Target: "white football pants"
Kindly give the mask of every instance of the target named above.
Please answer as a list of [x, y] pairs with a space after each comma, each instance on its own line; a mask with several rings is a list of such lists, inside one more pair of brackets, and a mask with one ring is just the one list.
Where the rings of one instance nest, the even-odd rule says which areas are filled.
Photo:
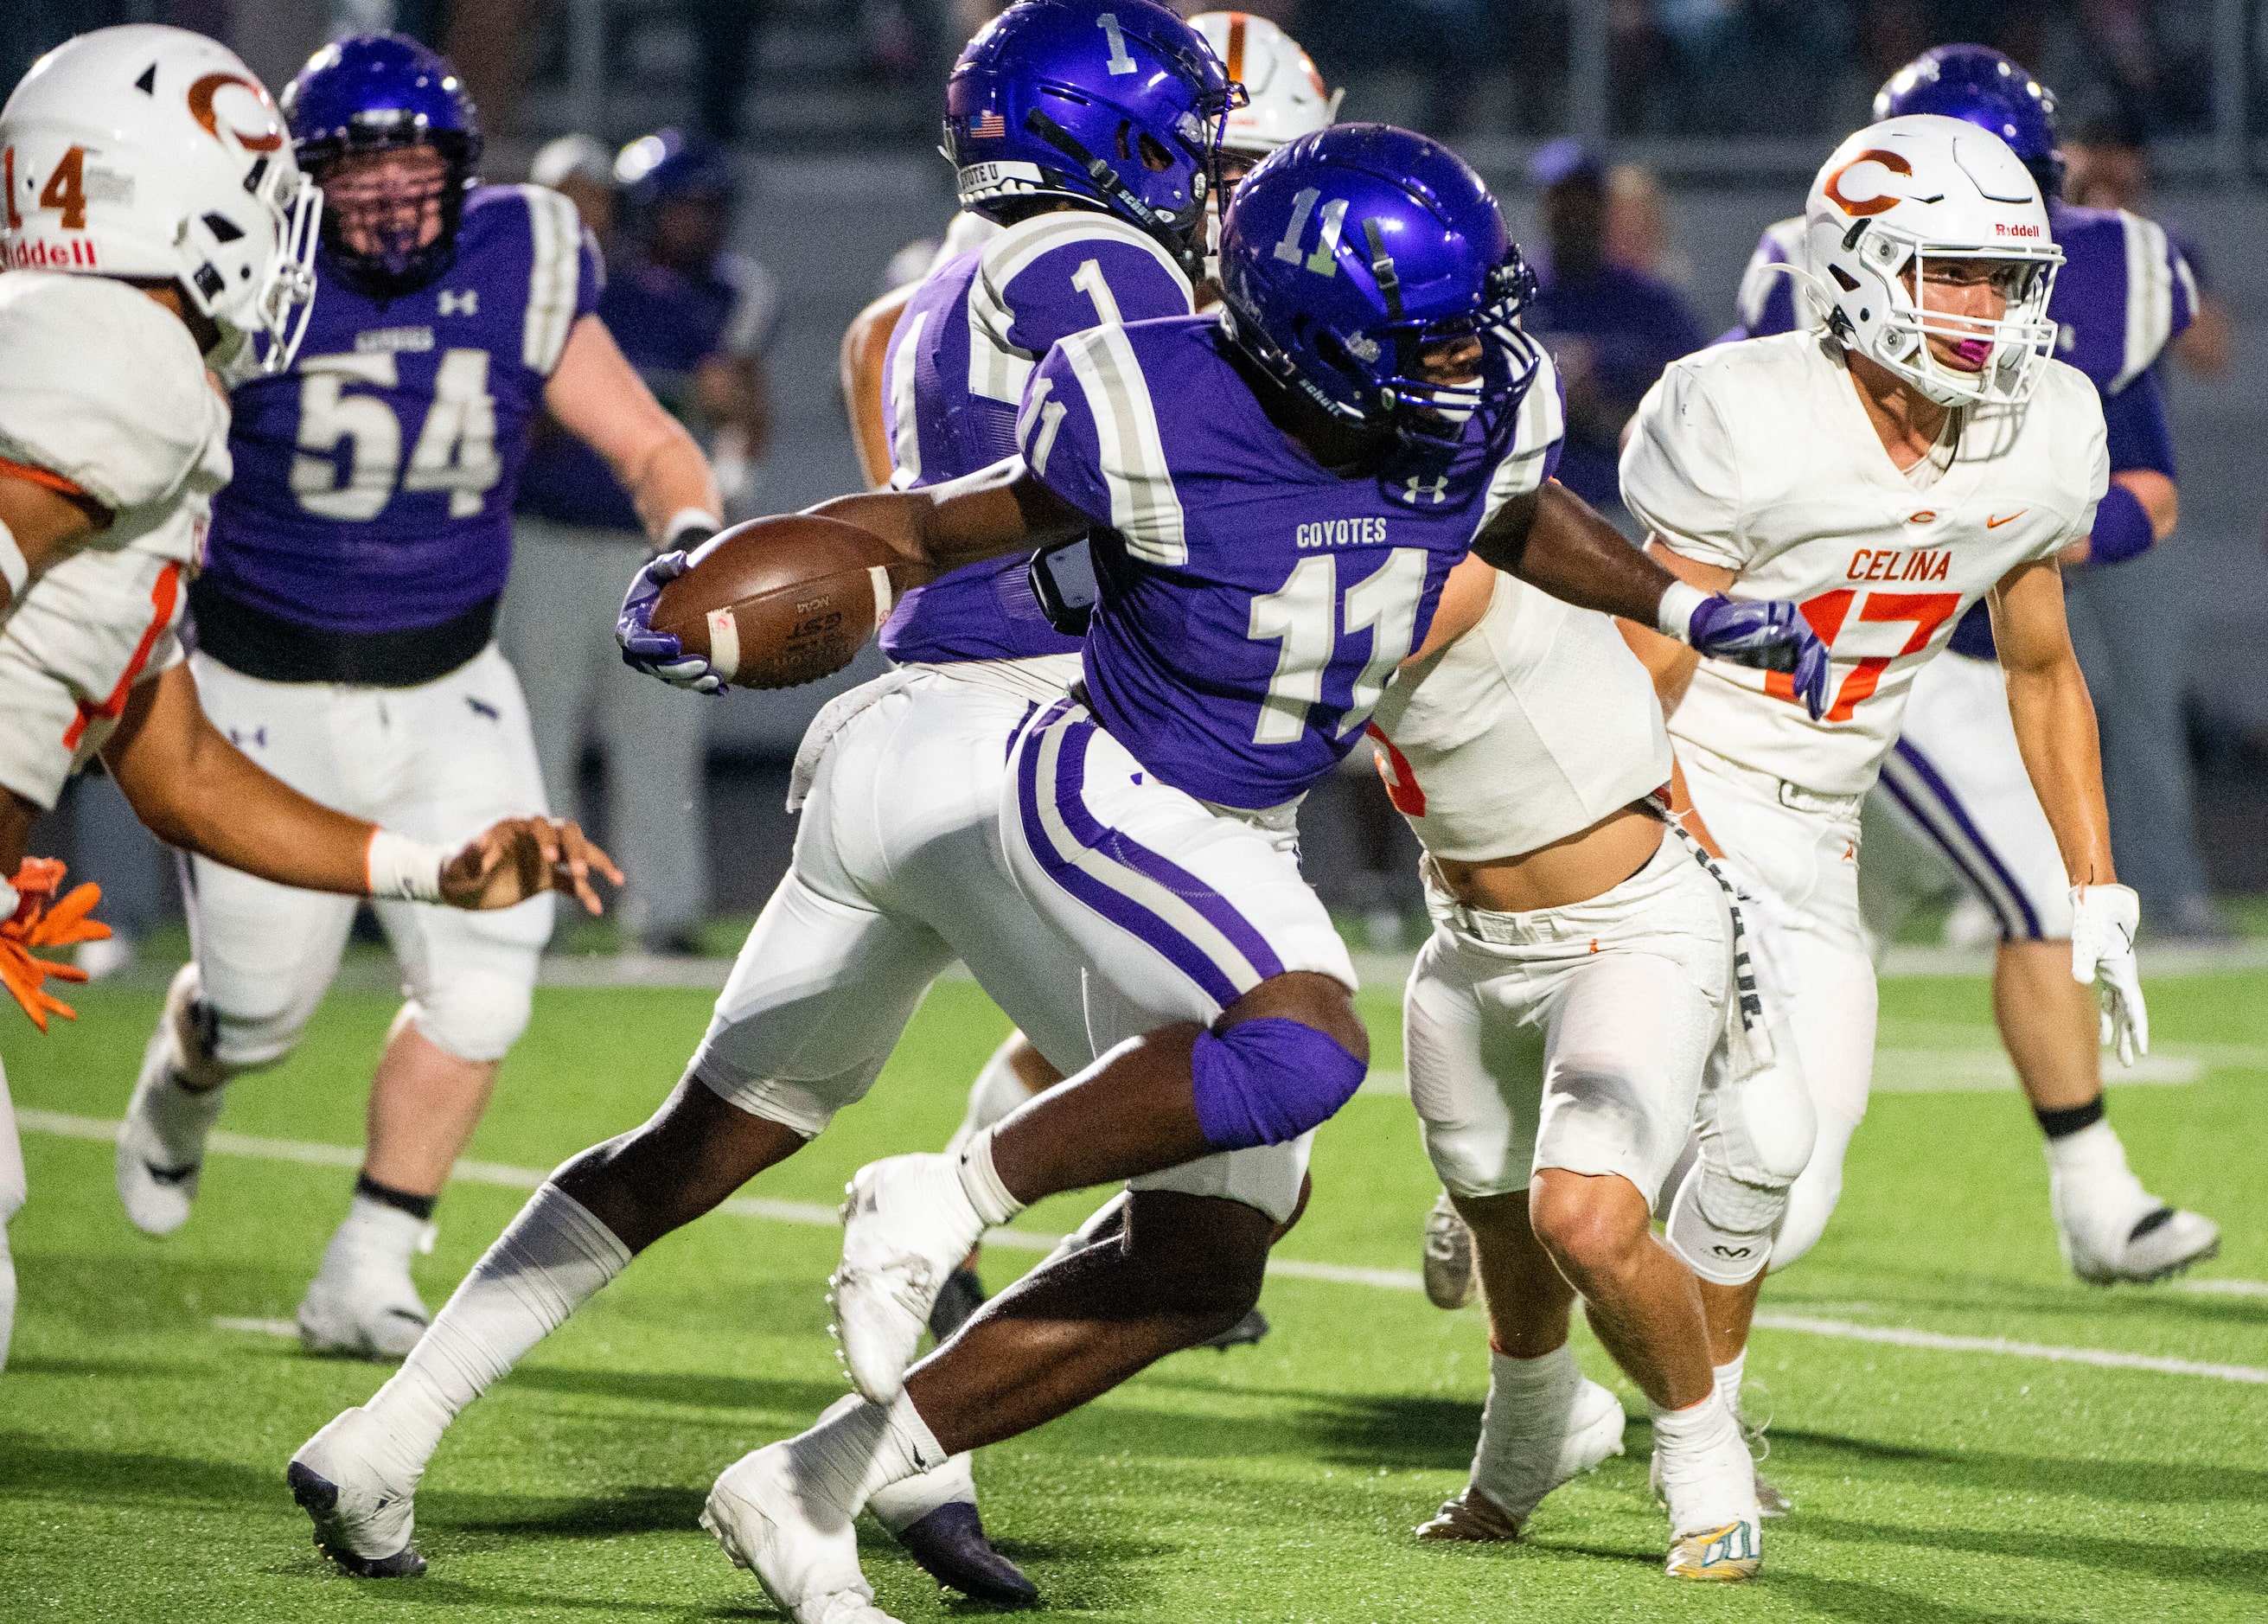
[[[247, 676], [200, 653], [191, 660], [202, 707], [216, 727], [261, 767], [313, 800], [419, 840], [454, 847], [503, 817], [543, 815], [546, 804], [519, 685], [504, 657], [493, 646], [436, 682], [405, 690], [268, 682]], [[239, 1069], [274, 1064], [291, 1050], [336, 972], [357, 899], [276, 885], [200, 858], [188, 859], [188, 916], [202, 1000], [218, 1016], [216, 1058]], [[372, 905], [393, 945], [418, 1030], [444, 1050], [470, 1062], [501, 1059], [526, 1027], [541, 952], [551, 927], [553, 902], [547, 895], [496, 912], [471, 912], [419, 903], [379, 900]]]
[[[1808, 1090], [1817, 1126], [1808, 1161], [1790, 1192], [1788, 1210], [1773, 1248], [1771, 1267], [1785, 1267], [1815, 1245], [1839, 1198], [1844, 1157], [1867, 1105], [1877, 1021], [1876, 980], [1859, 905], [1859, 796], [1820, 795], [1678, 740], [1675, 749], [1694, 806], [1727, 857], [1726, 869], [1742, 889], [1752, 954], [1793, 1040], [1798, 1076], [1786, 1085]], [[1771, 1092], [1769, 1076], [1749, 1083], [1750, 1111]]]

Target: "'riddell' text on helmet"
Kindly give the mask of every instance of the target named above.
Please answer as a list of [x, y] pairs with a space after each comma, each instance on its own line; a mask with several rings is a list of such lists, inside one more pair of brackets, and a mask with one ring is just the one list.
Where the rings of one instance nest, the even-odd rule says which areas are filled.
[[[2028, 398], [2052, 353], [2058, 328], [2045, 315], [2056, 269], [2062, 262], [2037, 186], [2014, 152], [1995, 135], [1967, 122], [1934, 114], [1911, 114], [1870, 126], [1848, 137], [1822, 166], [1807, 203], [1805, 287], [1822, 306], [1830, 334], [1940, 404], [2015, 404]], [[1959, 314], [1930, 307], [1926, 285], [1948, 262], [1985, 262], [2001, 308], [1998, 315]], [[1933, 339], [1955, 355], [1949, 362], [1933, 347]]]
[[1200, 34], [1153, 0], [1022, 0], [998, 16], [966, 46], [948, 81], [942, 151], [956, 167], [962, 205], [998, 219], [1027, 200], [1066, 199], [1115, 213], [1155, 238], [1193, 276], [1201, 269], [1204, 204], [1216, 182], [1223, 122], [1242, 96]]
[[230, 379], [287, 366], [305, 327], [315, 286], [312, 267], [321, 196], [301, 176], [277, 109], [256, 76], [232, 53], [208, 37], [170, 26], [138, 25], [100, 29], [75, 38], [38, 60], [0, 110], [0, 151], [5, 151], [5, 208], [0, 215], [0, 269], [35, 269], [176, 284], [187, 313], [210, 321], [217, 333], [206, 361]]
[[[1456, 443], [1476, 415], [1491, 439], [1510, 434], [1521, 400], [1535, 377], [1541, 352], [1518, 323], [1535, 284], [1484, 182], [1450, 151], [1428, 138], [1388, 126], [1353, 122], [1294, 140], [1259, 165], [1237, 187], [1223, 229], [1220, 261], [1227, 326], [1237, 343], [1265, 372], [1343, 421], [1392, 431], [1406, 440]], [[1427, 356], [1467, 350], [1471, 371], [1453, 380], [1427, 375]]]

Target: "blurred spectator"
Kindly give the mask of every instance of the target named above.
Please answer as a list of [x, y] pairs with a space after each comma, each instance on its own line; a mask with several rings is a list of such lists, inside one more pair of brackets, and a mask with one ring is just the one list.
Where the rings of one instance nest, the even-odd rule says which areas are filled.
[[1692, 276], [1691, 259], [1673, 240], [1667, 196], [1651, 171], [1643, 166], [1626, 164], [1615, 166], [1607, 175], [1604, 255], [1609, 262], [1683, 289], [1690, 286]]
[[[515, 527], [516, 563], [504, 616], [504, 640], [526, 686], [537, 750], [555, 811], [574, 812], [586, 737], [605, 750], [608, 838], [630, 882], [622, 912], [625, 932], [650, 952], [694, 953], [708, 904], [704, 707], [622, 667], [610, 630], [624, 586], [649, 550], [629, 497], [589, 448], [548, 424], [540, 429], [522, 476]], [[564, 190], [573, 182], [622, 222], [598, 314], [656, 395], [709, 449], [721, 490], [733, 483], [744, 509], [769, 434], [769, 411], [759, 357], [773, 325], [777, 300], [768, 272], [726, 249], [735, 190], [727, 155], [674, 129], [629, 144], [611, 170], [619, 192], [608, 197], [582, 147], [556, 142], [545, 149], [543, 172]]]
[[[2146, 197], [2150, 178], [2146, 150], [2139, 122], [2123, 114], [2091, 120], [2062, 146], [2066, 166], [2064, 195], [2068, 202], [2088, 207], [2124, 210], [2146, 214]], [[2233, 356], [2234, 328], [2228, 310], [2212, 286], [2193, 240], [2177, 227], [2161, 219], [2188, 266], [2195, 290], [2193, 322], [2171, 345], [2172, 353], [2186, 370], [2213, 379], [2226, 373]]]
[[1537, 268], [1541, 286], [1523, 325], [1543, 342], [1558, 366], [1566, 395], [1566, 435], [1558, 478], [1618, 526], [1630, 523], [1618, 495], [1619, 435], [1641, 399], [1670, 361], [1702, 347], [1705, 340], [1697, 316], [1682, 295], [1655, 277], [1613, 262], [1607, 255], [1607, 181], [1603, 164], [1578, 141], [1569, 138], [1552, 143], [1536, 156], [1530, 178], [1541, 188], [1548, 259]]

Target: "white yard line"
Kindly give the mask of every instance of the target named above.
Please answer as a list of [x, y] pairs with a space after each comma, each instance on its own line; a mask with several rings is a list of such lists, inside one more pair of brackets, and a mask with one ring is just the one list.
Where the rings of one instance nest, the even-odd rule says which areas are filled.
[[[1759, 1313], [1754, 1321], [1758, 1328], [1941, 1352], [1985, 1354], [2268, 1385], [2268, 1369], [2206, 1362], [2107, 1350], [1963, 1336], [1793, 1315]], [[216, 1132], [208, 1146], [217, 1155], [321, 1166], [358, 1167], [363, 1155], [357, 1148]], [[1418, 1273], [1273, 1258], [1267, 1266], [1270, 1275], [1403, 1291], [1422, 1289]], [[737, 1196], [721, 1204], [718, 1210], [733, 1215], [811, 1227], [835, 1228], [840, 1223], [836, 1208], [813, 1203]], [[114, 1140], [119, 1123], [55, 1111], [18, 1108], [15, 1118], [21, 1132], [107, 1142]], [[546, 1170], [469, 1160], [457, 1164], [456, 1179], [516, 1189], [535, 1189], [549, 1176]], [[1062, 1236], [1012, 1228], [990, 1231], [985, 1244], [1017, 1251], [1051, 1251]], [[2219, 1295], [2268, 1296], [2268, 1281], [2210, 1281], [2179, 1282], [2181, 1290]], [[214, 1321], [219, 1329], [280, 1337], [298, 1334], [290, 1321], [229, 1318]]]

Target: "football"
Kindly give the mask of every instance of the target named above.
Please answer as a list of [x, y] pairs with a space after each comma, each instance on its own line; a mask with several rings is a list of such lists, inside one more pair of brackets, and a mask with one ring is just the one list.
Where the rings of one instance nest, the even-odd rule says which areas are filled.
[[676, 636], [686, 651], [700, 654], [733, 686], [765, 690], [806, 684], [842, 669], [874, 633], [902, 592], [928, 572], [866, 530], [828, 518], [799, 514], [758, 519], [721, 532], [696, 552], [690, 570], [664, 587], [651, 617], [653, 629]]

